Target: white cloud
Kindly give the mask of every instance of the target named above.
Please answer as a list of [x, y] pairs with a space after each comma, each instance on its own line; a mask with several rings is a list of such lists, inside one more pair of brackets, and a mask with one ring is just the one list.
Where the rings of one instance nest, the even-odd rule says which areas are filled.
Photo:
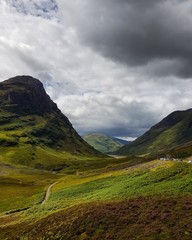
[[[166, 75], [154, 77], [150, 71], [151, 67], [147, 66], [132, 67], [107, 59], [91, 48], [81, 42], [76, 31], [76, 23], [75, 19], [76, 14], [83, 14], [83, 11], [87, 11], [84, 0], [75, 0], [72, 2], [65, 0], [56, 1], [58, 5], [58, 11], [50, 10], [53, 1], [46, 1], [40, 0], [6, 1], [2, 0], [0, 3], [0, 61], [1, 65], [0, 72], [0, 81], [4, 80], [15, 75], [31, 75], [40, 79], [44, 84], [48, 92], [62, 110], [80, 133], [95, 132], [102, 132], [112, 136], [135, 137], [142, 133], [155, 123], [172, 111], [178, 109], [183, 109], [191, 107], [191, 80], [180, 81], [180, 78]], [[43, 13], [42, 9], [35, 9], [34, 3], [39, 4], [38, 6], [45, 6], [40, 4], [46, 3], [46, 7], [49, 11]], [[23, 2], [25, 11], [19, 5], [15, 8], [16, 1], [18, 4]], [[152, 64], [159, 70], [159, 65]], [[73, 22], [71, 19], [71, 14], [73, 14]], [[162, 64], [163, 69], [166, 67]], [[162, 72], [162, 68], [158, 71]]]
[[131, 137], [115, 137], [117, 138], [128, 141], [133, 141], [137, 138]]

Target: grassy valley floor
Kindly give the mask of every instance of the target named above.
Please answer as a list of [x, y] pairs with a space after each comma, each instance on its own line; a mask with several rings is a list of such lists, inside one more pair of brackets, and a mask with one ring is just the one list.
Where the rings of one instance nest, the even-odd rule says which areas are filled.
[[[79, 171], [74, 174], [51, 174], [45, 171], [45, 175], [40, 177], [36, 171], [31, 176], [34, 174], [34, 183], [36, 187], [34, 193], [28, 185], [26, 187], [32, 195], [28, 198], [21, 194], [25, 198], [27, 199], [28, 205], [24, 202], [18, 206], [23, 207], [28, 206], [29, 208], [25, 210], [9, 214], [5, 214], [6, 205], [1, 209], [0, 224], [0, 239], [75, 239], [83, 240], [84, 239], [100, 240], [105, 239], [120, 239], [124, 240], [129, 239], [187, 239], [192, 239], [192, 164], [179, 162], [163, 161], [156, 160], [135, 165], [129, 160], [126, 161], [119, 163], [108, 164], [100, 169], [86, 170]], [[41, 204], [42, 200], [49, 185], [54, 182], [58, 182], [52, 188], [48, 200], [43, 204]], [[2, 198], [7, 201], [7, 206], [10, 206], [7, 210], [11, 211], [11, 201], [17, 201], [17, 195], [13, 196], [12, 200], [9, 199], [9, 193]], [[25, 182], [29, 181], [29, 177], [26, 173]]]

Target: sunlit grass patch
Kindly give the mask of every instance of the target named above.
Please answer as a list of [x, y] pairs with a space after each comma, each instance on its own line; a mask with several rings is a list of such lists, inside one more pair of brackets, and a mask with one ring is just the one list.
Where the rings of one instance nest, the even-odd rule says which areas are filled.
[[68, 176], [61, 178], [59, 183], [53, 187], [53, 189], [49, 199], [44, 206], [35, 206], [34, 211], [33, 208], [29, 210], [33, 216], [34, 212], [38, 212], [38, 216], [47, 215], [55, 211], [84, 203], [118, 201], [126, 199], [131, 199], [136, 197], [145, 196], [151, 197], [156, 196], [175, 196], [175, 197], [188, 195], [192, 195], [192, 166], [185, 163], [176, 163], [172, 164], [168, 163], [163, 164], [157, 168], [155, 164], [156, 171], [151, 170], [152, 163], [147, 163], [148, 168], [142, 167], [129, 170], [122, 170], [90, 176]]

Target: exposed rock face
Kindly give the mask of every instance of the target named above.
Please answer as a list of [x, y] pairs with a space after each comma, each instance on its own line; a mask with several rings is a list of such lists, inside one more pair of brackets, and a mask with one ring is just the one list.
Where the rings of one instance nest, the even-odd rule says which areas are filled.
[[1, 83], [0, 84], [0, 106], [8, 110], [13, 112], [28, 113], [34, 113], [41, 114], [46, 112], [57, 111], [58, 111], [56, 104], [54, 103], [46, 93], [43, 87], [43, 85], [40, 81], [29, 76], [17, 76], [17, 77], [9, 79]]

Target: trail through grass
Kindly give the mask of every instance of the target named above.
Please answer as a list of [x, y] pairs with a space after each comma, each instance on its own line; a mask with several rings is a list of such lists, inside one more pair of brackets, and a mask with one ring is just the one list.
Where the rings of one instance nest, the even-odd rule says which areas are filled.
[[52, 188], [57, 184], [58, 184], [58, 180], [57, 182], [55, 182], [49, 186], [47, 190], [44, 198], [42, 202], [42, 204], [44, 204], [48, 201], [51, 191]]
[[101, 202], [120, 201], [126, 199], [130, 199], [142, 196], [150, 197], [157, 196], [170, 196], [174, 197], [183, 196], [190, 196], [192, 193], [192, 165], [185, 163], [166, 162], [158, 161], [153, 161], [153, 162], [140, 165], [136, 167], [128, 168], [123, 170], [111, 171], [100, 174], [96, 171], [89, 175], [84, 174], [79, 176], [65, 176], [60, 179], [57, 185], [53, 186], [51, 194], [48, 200], [45, 204], [40, 206], [38, 205], [34, 206], [23, 215], [25, 215], [39, 218], [60, 210], [77, 205], [94, 202]]

